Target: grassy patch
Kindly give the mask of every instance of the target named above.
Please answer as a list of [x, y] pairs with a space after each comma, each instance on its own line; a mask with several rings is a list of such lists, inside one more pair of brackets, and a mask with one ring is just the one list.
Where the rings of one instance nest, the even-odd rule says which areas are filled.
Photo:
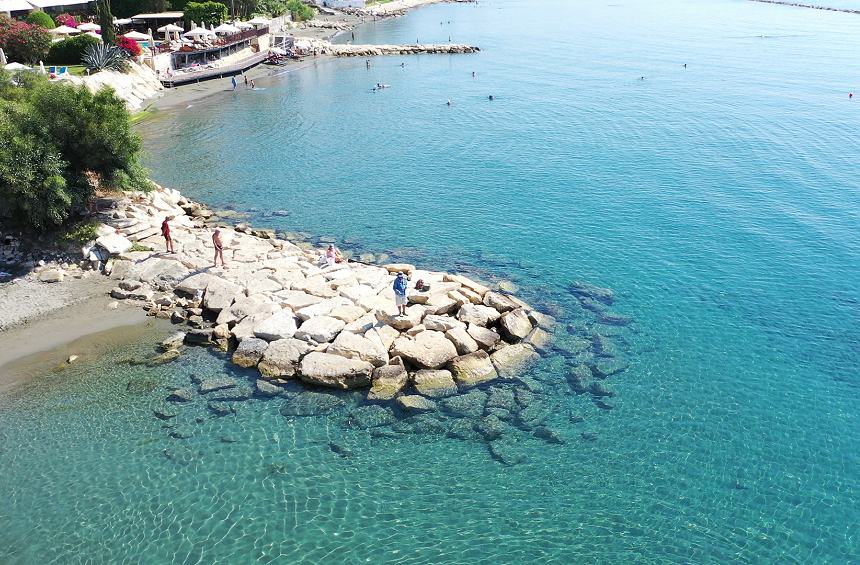
[[132, 247], [127, 250], [128, 252], [139, 251], [144, 251], [148, 252], [153, 251], [153, 249], [140, 244], [140, 243], [136, 241], [132, 243]]
[[98, 237], [97, 229], [100, 223], [95, 220], [85, 220], [64, 226], [57, 234], [57, 240], [61, 243], [72, 243], [81, 245]]
[[151, 104], [136, 114], [134, 114], [130, 117], [130, 123], [134, 124], [138, 122], [151, 115], [155, 110], [151, 110], [153, 104]]

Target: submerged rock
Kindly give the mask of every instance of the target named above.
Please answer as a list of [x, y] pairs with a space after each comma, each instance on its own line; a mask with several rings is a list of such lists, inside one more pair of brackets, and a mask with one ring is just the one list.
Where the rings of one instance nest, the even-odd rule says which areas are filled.
[[569, 291], [573, 294], [577, 296], [589, 297], [604, 303], [610, 305], [614, 302], [614, 294], [611, 290], [599, 287], [580, 281], [575, 281], [569, 285]]
[[214, 391], [238, 386], [238, 381], [231, 377], [224, 377], [204, 380], [199, 385], [201, 394], [205, 394]]
[[264, 379], [256, 379], [256, 390], [259, 395], [266, 397], [272, 397], [277, 396], [281, 394], [283, 390], [281, 387], [275, 385]]
[[419, 395], [405, 395], [397, 397], [397, 403], [400, 408], [409, 413], [414, 413], [434, 411], [438, 408], [435, 402], [429, 399]]
[[284, 417], [303, 416], [316, 416], [328, 414], [344, 406], [344, 401], [340, 398], [330, 394], [306, 391], [289, 400], [281, 407], [280, 412]]
[[363, 429], [388, 425], [396, 421], [392, 411], [388, 408], [386, 408], [376, 405], [369, 405], [355, 408], [350, 413], [350, 418], [349, 423], [352, 428]]
[[135, 394], [146, 394], [155, 390], [158, 384], [154, 381], [139, 379], [135, 379], [127, 383], [126, 391]]
[[196, 394], [194, 390], [189, 388], [181, 388], [172, 392], [167, 398], [168, 401], [175, 402], [188, 402], [194, 400]]

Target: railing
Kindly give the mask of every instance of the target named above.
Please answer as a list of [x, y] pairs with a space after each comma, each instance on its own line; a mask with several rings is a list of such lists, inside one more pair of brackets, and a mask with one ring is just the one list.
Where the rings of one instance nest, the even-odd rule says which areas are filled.
[[230, 75], [237, 73], [260, 63], [267, 58], [268, 52], [261, 52], [253, 55], [241, 61], [228, 65], [219, 66], [205, 65], [190, 68], [174, 72], [169, 76], [161, 75], [160, 80], [164, 86], [171, 87], [184, 83], [193, 81], [197, 81], [217, 76]]
[[[269, 33], [269, 26], [251, 29], [221, 37], [207, 42], [212, 47], [196, 47], [192, 45], [193, 50], [182, 52], [191, 53], [225, 47], [251, 39], [265, 35]], [[171, 47], [169, 42], [165, 42], [155, 46], [155, 53], [160, 54], [177, 51]]]

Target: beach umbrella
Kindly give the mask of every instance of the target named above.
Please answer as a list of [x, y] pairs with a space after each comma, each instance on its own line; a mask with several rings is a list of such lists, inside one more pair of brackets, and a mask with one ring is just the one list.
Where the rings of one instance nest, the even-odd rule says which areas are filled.
[[212, 30], [217, 33], [231, 33], [229, 34], [235, 33], [239, 31], [239, 29], [229, 24], [224, 23], [220, 25]]
[[0, 48], [0, 66], [4, 66], [8, 63], [7, 62], [6, 56], [2, 48]]
[[22, 64], [15, 62], [5, 65], [4, 68], [6, 70], [12, 71], [23, 70], [32, 70], [32, 68]]
[[157, 31], [165, 33], [165, 39], [169, 41], [170, 39], [170, 33], [175, 32], [182, 32], [184, 28], [173, 24], [169, 24], [157, 29]]
[[260, 25], [268, 25], [272, 22], [269, 19], [261, 17], [257, 17], [248, 21], [247, 23], [255, 26]]
[[78, 29], [63, 25], [56, 28], [48, 30], [50, 34], [57, 35], [69, 35], [82, 33]]
[[247, 22], [237, 22], [234, 26], [240, 29], [249, 29], [255, 26]]
[[132, 40], [137, 41], [147, 41], [149, 38], [149, 36], [139, 32], [133, 31], [122, 35], [125, 37]]
[[92, 22], [88, 22], [78, 25], [76, 29], [86, 32], [89, 31], [101, 31], [101, 26]]
[[128, 18], [124, 18], [126, 19], [117, 19], [113, 20], [114, 25], [127, 25], [131, 24], [133, 20]]
[[89, 36], [100, 39], [102, 37], [93, 31], [87, 31], [87, 32], [82, 35], [86, 35]]
[[189, 31], [182, 34], [182, 37], [211, 37], [215, 34], [209, 30], [202, 28], [194, 28]]

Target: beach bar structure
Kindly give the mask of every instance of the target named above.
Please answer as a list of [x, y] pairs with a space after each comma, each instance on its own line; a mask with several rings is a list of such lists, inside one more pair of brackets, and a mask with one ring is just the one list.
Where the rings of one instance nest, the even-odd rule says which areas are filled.
[[[161, 73], [159, 78], [164, 86], [171, 87], [190, 82], [239, 73], [264, 61], [268, 54], [269, 44], [269, 26], [265, 26], [225, 35], [215, 39], [201, 41], [175, 49], [173, 45], [165, 43], [155, 48], [159, 55], [170, 54], [170, 72]], [[247, 50], [248, 56], [237, 59], [233, 56]]]

